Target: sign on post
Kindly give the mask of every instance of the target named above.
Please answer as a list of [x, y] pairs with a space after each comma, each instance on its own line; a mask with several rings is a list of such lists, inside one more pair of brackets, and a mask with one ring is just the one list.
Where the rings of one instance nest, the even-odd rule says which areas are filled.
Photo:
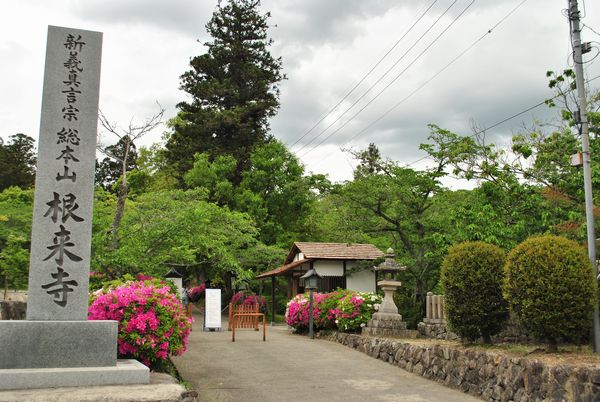
[[216, 329], [220, 331], [222, 326], [221, 321], [221, 289], [206, 289], [205, 300], [205, 312], [204, 329]]

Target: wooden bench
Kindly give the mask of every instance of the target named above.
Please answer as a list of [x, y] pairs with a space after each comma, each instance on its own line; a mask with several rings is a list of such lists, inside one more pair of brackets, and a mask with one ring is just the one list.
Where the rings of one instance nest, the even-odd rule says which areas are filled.
[[233, 328], [234, 314], [238, 314], [240, 315], [236, 321], [236, 328], [251, 328], [257, 331], [259, 330], [258, 325], [258, 315], [252, 315], [259, 313], [259, 305], [255, 304], [245, 305], [233, 304], [229, 303], [229, 312], [228, 329], [230, 332]]
[[[232, 327], [232, 342], [235, 342], [235, 330], [238, 325], [238, 321], [242, 321], [246, 319], [252, 319], [258, 322], [258, 317], [262, 315], [263, 338], [263, 342], [266, 341], [266, 317], [264, 313], [256, 312], [258, 313], [234, 313], [232, 319], [233, 322]], [[258, 330], [258, 328], [255, 329]]]

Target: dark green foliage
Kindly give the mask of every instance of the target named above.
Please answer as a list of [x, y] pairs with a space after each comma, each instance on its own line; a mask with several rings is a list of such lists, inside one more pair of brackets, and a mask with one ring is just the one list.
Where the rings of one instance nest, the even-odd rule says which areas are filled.
[[107, 156], [101, 161], [96, 163], [96, 167], [95, 178], [96, 184], [108, 191], [116, 193], [116, 187], [115, 185], [122, 175], [122, 161], [125, 156], [125, 142], [129, 141], [129, 147], [126, 166], [127, 172], [137, 168], [136, 160], [138, 156], [135, 145], [127, 136], [123, 137], [114, 145], [109, 146], [105, 148], [104, 152]]
[[472, 342], [483, 336], [485, 343], [491, 343], [491, 336], [497, 334], [502, 328], [508, 317], [508, 306], [502, 295], [503, 266], [505, 257], [504, 251], [497, 246], [481, 242], [465, 242], [450, 247], [442, 265], [441, 278], [444, 290], [445, 304], [448, 317], [448, 322], [453, 331], [463, 338]]
[[547, 340], [551, 350], [556, 348], [556, 344], [559, 340], [578, 341], [588, 333], [591, 323], [594, 290], [590, 262], [584, 249], [575, 242], [558, 236], [547, 235], [528, 239], [513, 249], [507, 258], [505, 270], [504, 292], [512, 310], [517, 314], [519, 320], [532, 335], [538, 338]]
[[33, 186], [35, 178], [35, 170], [36, 160], [34, 146], [34, 139], [24, 134], [19, 133], [9, 137], [10, 141], [5, 145], [0, 144], [0, 191], [12, 186], [16, 186], [25, 189]]
[[260, 0], [229, 0], [226, 5], [219, 6], [205, 28], [213, 40], [204, 44], [208, 49], [206, 53], [191, 59], [191, 69], [181, 76], [181, 89], [192, 96], [191, 102], [181, 102], [178, 106], [180, 111], [177, 117], [171, 121], [173, 132], [166, 145], [168, 161], [182, 177], [192, 166], [194, 153], [208, 152], [211, 160], [220, 155], [232, 155], [238, 163], [233, 182], [236, 186], [241, 179], [241, 173], [249, 168], [249, 159], [254, 147], [268, 140], [268, 118], [274, 116], [279, 106], [279, 90], [277, 84], [285, 77], [280, 73], [282, 60], [273, 58], [268, 49], [272, 42], [267, 35], [269, 12], [263, 15], [259, 13]]

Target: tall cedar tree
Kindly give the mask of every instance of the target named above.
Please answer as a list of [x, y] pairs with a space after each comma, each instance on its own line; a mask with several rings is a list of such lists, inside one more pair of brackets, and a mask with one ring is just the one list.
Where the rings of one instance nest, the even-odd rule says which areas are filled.
[[206, 27], [213, 40], [203, 44], [209, 49], [206, 53], [191, 59], [191, 69], [181, 76], [181, 89], [192, 96], [191, 102], [180, 102], [178, 117], [172, 120], [173, 132], [166, 145], [168, 161], [182, 177], [193, 165], [193, 155], [198, 152], [207, 152], [211, 160], [220, 155], [232, 155], [237, 161], [237, 167], [232, 180], [236, 186], [241, 180], [242, 172], [250, 168], [250, 155], [255, 146], [268, 141], [269, 118], [275, 115], [279, 106], [279, 92], [278, 83], [286, 77], [281, 73], [281, 58], [273, 58], [268, 49], [273, 42], [267, 35], [269, 13], [259, 15], [260, 0], [229, 0], [228, 4], [217, 8]]

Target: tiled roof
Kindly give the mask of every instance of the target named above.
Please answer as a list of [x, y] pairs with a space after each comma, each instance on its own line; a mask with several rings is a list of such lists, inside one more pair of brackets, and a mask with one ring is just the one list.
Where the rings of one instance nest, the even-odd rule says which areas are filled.
[[305, 263], [311, 261], [308, 259], [302, 259], [282, 266], [278, 268], [268, 271], [258, 275], [257, 276], [256, 278], [263, 278], [280, 275], [294, 269], [294, 268], [299, 266]]
[[335, 243], [299, 242], [295, 242], [291, 249], [285, 262], [289, 263], [293, 261], [295, 255], [299, 252], [303, 253], [305, 259], [329, 259], [352, 260], [373, 260], [384, 256], [384, 253], [372, 244]]

